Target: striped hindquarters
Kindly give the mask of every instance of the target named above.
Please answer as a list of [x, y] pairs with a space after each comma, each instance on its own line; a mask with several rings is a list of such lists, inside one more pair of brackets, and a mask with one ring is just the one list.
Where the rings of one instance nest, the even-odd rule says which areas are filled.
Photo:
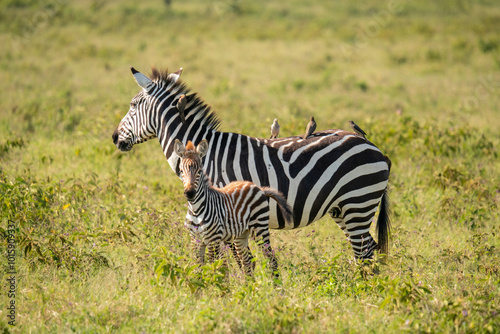
[[227, 214], [226, 227], [228, 236], [235, 236], [240, 235], [245, 230], [250, 228], [260, 230], [264, 228], [268, 229], [269, 215], [269, 198], [263, 193], [261, 189], [251, 182], [239, 181], [241, 182], [233, 182], [226, 186], [217, 190], [225, 195], [225, 205], [227, 208]]

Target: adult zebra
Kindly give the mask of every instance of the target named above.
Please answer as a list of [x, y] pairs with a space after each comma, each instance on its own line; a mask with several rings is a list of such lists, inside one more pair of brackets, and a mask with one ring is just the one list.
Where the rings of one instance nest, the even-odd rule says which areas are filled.
[[[261, 139], [238, 134], [217, 131], [220, 121], [209, 106], [197, 94], [191, 94], [186, 85], [179, 81], [181, 70], [171, 74], [153, 68], [151, 79], [131, 67], [133, 75], [142, 90], [131, 100], [130, 109], [112, 135], [114, 143], [121, 151], [130, 151], [134, 145], [155, 137], [159, 139], [165, 155], [172, 169], [179, 176], [179, 158], [174, 152], [174, 143], [177, 138], [184, 144], [191, 140], [196, 146], [204, 137], [209, 141], [209, 148], [204, 161], [204, 169], [216, 187], [222, 187], [233, 181], [250, 181], [258, 185], [274, 188], [283, 193], [294, 212], [293, 224], [286, 224], [275, 203], [270, 204], [270, 229], [292, 229], [304, 227], [329, 213], [343, 231], [350, 242], [356, 258], [372, 258], [375, 248], [386, 254], [388, 250], [389, 221], [387, 188], [390, 162], [375, 145], [357, 134], [341, 130], [329, 130], [317, 132], [303, 140], [301, 136], [273, 139]], [[372, 237], [369, 229], [380, 202], [380, 210], [377, 222], [378, 245]], [[184, 110], [180, 113], [177, 107], [178, 98], [187, 99]], [[192, 215], [188, 212], [186, 219]]]

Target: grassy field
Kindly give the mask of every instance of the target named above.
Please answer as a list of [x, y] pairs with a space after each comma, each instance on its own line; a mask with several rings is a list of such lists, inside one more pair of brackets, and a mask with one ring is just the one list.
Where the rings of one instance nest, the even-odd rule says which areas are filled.
[[[313, 1], [174, 1], [168, 8], [163, 1], [130, 1], [2, 0], [0, 4], [0, 197], [2, 286], [0, 294], [0, 325], [3, 332], [246, 333], [401, 333], [500, 333], [500, 186], [500, 110], [500, 5], [495, 1]], [[228, 280], [223, 278], [220, 262], [196, 271], [189, 249], [189, 238], [182, 224], [187, 207], [181, 183], [170, 169], [158, 142], [147, 142], [126, 153], [118, 152], [110, 137], [139, 89], [129, 70], [130, 65], [147, 74], [152, 66], [174, 70], [183, 67], [182, 79], [216, 109], [222, 121], [221, 129], [266, 138], [273, 119], [279, 117], [282, 136], [302, 134], [310, 116], [314, 115], [319, 129], [346, 128], [351, 118], [367, 132], [370, 140], [391, 158], [390, 197], [392, 209], [392, 236], [388, 261], [361, 266], [352, 262], [352, 252], [340, 230], [328, 216], [302, 230], [271, 232], [280, 265], [281, 282], [273, 282], [261, 254], [251, 245], [258, 262], [254, 278], [244, 278], [231, 260]], [[15, 235], [16, 298], [9, 297], [8, 233]], [[9, 325], [8, 306], [14, 299], [16, 307], [15, 326]]]

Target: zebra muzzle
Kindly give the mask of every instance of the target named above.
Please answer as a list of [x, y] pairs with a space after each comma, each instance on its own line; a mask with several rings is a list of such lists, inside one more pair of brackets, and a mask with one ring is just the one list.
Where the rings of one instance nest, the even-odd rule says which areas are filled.
[[194, 200], [196, 193], [196, 192], [195, 188], [191, 187], [184, 189], [184, 194], [188, 201], [190, 201]]
[[132, 149], [132, 145], [130, 145], [130, 142], [126, 141], [120, 141], [115, 145], [122, 151], [130, 151]]

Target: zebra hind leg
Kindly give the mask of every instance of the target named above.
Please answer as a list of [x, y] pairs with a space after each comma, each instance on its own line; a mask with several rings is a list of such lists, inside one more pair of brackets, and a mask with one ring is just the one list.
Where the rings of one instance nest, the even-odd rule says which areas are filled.
[[[344, 216], [346, 222], [347, 230], [351, 239], [351, 244], [357, 258], [364, 259], [372, 259], [374, 250], [379, 250], [379, 253], [387, 256], [389, 243], [390, 230], [389, 207], [389, 200], [386, 188], [379, 203], [370, 205], [363, 208], [351, 209], [351, 213], [347, 214], [348, 218]], [[369, 231], [372, 220], [379, 205], [380, 207], [377, 223], [378, 244], [374, 240]], [[385, 261], [384, 257], [381, 261]]]
[[348, 234], [352, 249], [353, 249], [355, 258], [363, 260], [368, 259], [373, 259], [374, 251], [380, 248], [371, 235], [369, 230], [374, 213], [368, 216], [364, 217], [361, 222], [359, 217], [349, 220], [345, 222], [347, 234]]
[[[390, 235], [389, 200], [386, 188], [378, 203], [372, 199], [364, 203], [346, 203], [341, 209], [335, 209], [330, 212], [331, 215], [347, 236], [351, 244], [356, 259], [372, 259], [375, 250], [379, 250], [379, 253], [387, 256], [388, 252]], [[373, 239], [370, 233], [370, 226], [377, 210], [380, 205], [376, 228], [377, 229], [378, 243]], [[385, 261], [383, 257], [381, 261]]]
[[351, 236], [351, 245], [354, 251], [356, 259], [366, 260], [372, 259], [374, 255], [374, 251], [379, 249], [379, 247], [369, 232], [368, 232], [355, 236]]
[[346, 225], [343, 218], [339, 215], [341, 215], [340, 209], [338, 208], [334, 208], [334, 210], [333, 210], [329, 213], [331, 217], [337, 224], [344, 234], [345, 234], [346, 240], [350, 242], [350, 238], [348, 232], [346, 228]]
[[243, 265], [242, 264], [239, 256], [234, 242], [226, 242], [225, 245], [228, 246], [232, 253], [235, 260], [237, 264], [240, 269], [243, 269]]

